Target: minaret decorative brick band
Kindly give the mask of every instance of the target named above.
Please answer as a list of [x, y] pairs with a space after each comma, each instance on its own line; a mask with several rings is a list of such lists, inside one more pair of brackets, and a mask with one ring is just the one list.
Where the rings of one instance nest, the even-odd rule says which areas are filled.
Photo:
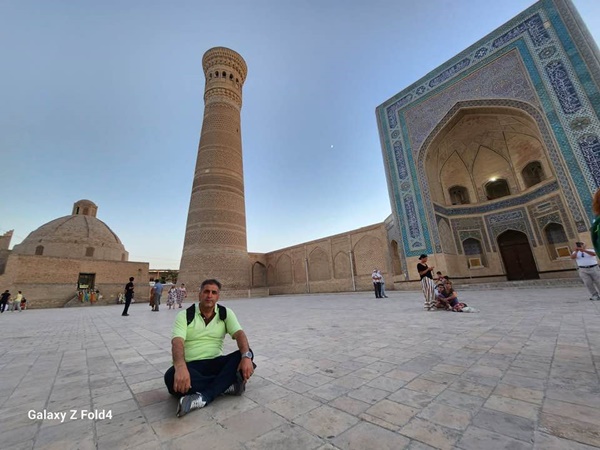
[[204, 95], [205, 108], [187, 222], [185, 238], [180, 268], [179, 283], [183, 282], [191, 289], [195, 289], [206, 278], [218, 278], [223, 284], [223, 290], [235, 295], [243, 295], [250, 286], [250, 268], [247, 247], [240, 114], [242, 103], [242, 87], [247, 75], [247, 65], [238, 53], [223, 47], [214, 47], [203, 55], [203, 68], [206, 80]]

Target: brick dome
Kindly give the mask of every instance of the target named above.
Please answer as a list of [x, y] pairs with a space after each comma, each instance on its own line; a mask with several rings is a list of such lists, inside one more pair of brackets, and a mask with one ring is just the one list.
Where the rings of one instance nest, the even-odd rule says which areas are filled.
[[14, 246], [13, 250], [15, 254], [48, 256], [67, 258], [87, 258], [99, 260], [128, 261], [128, 254], [118, 236], [102, 221], [96, 218], [97, 206], [89, 200], [81, 200], [73, 205], [73, 214], [55, 219], [43, 225], [28, 235], [22, 243]]

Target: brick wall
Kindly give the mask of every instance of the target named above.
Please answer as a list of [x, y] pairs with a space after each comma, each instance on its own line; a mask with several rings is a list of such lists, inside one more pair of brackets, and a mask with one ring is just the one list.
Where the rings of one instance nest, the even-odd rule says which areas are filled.
[[101, 261], [11, 254], [8, 259], [5, 272], [0, 278], [0, 289], [10, 289], [11, 293], [21, 289], [32, 308], [60, 307], [73, 298], [76, 292], [79, 273], [95, 273], [95, 287], [100, 290], [106, 302], [112, 303], [112, 298], [116, 302], [117, 295], [122, 291], [130, 276], [136, 277], [136, 300], [147, 299], [149, 290], [146, 279], [149, 268], [148, 263], [136, 262]]

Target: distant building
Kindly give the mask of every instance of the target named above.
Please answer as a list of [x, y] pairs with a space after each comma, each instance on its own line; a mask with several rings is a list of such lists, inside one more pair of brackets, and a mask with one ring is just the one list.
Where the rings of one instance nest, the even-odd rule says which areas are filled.
[[148, 271], [148, 262], [128, 262], [129, 255], [118, 236], [103, 222], [96, 218], [97, 206], [89, 200], [80, 200], [74, 204], [72, 214], [48, 222], [29, 234], [23, 242], [14, 246], [13, 250], [8, 250], [12, 236], [12, 231], [0, 237], [0, 287], [13, 291], [21, 290], [29, 301], [28, 306], [34, 308], [63, 306], [74, 298], [78, 289], [90, 289], [99, 290], [103, 297], [103, 303], [116, 302], [117, 295], [122, 292], [125, 284], [131, 275], [141, 282], [145, 281]]

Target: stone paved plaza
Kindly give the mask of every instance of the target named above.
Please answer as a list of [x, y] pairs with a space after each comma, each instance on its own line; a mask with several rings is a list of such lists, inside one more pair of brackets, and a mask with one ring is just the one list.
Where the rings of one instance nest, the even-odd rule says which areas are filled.
[[[390, 299], [376, 300], [371, 293], [293, 296], [222, 301], [236, 312], [256, 354], [257, 371], [243, 397], [220, 397], [215, 402], [180, 419], [175, 417], [176, 401], [168, 395], [161, 376], [170, 365], [170, 329], [175, 312], [164, 309], [154, 315], [146, 304], [132, 304], [130, 317], [120, 317], [122, 306], [92, 307], [6, 312], [0, 316], [3, 343], [0, 361], [0, 447], [7, 449], [53, 448], [228, 449], [462, 449], [466, 450], [515, 449], [588, 449], [600, 447], [600, 302], [590, 302], [583, 287], [476, 290], [465, 291], [461, 299], [481, 310], [475, 314], [422, 311], [419, 292], [388, 292]], [[30, 412], [66, 413], [65, 418], [29, 418]], [[226, 349], [235, 349], [235, 342], [227, 338]], [[98, 411], [94, 419], [84, 411]]]

